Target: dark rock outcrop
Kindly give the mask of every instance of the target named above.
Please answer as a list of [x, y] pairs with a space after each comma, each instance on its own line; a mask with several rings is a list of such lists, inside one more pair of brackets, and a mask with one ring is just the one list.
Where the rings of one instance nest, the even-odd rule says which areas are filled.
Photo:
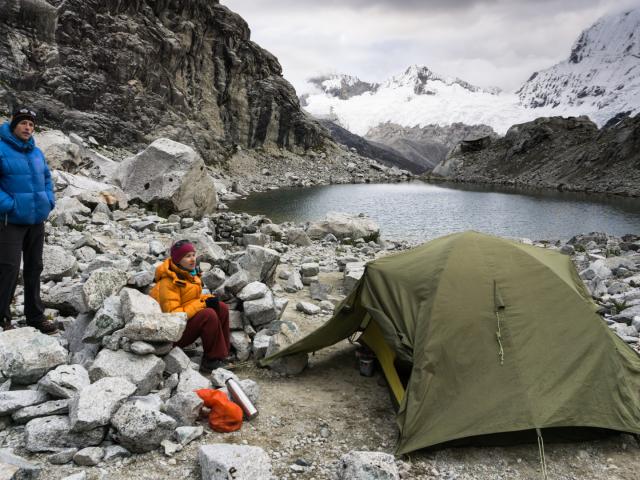
[[447, 126], [429, 125], [422, 127], [405, 127], [391, 123], [385, 123], [371, 129], [364, 138], [368, 140], [386, 145], [390, 147], [412, 162], [421, 166], [421, 172], [430, 171], [439, 163], [445, 159], [447, 155], [456, 145], [469, 136], [478, 137], [486, 136], [498, 137], [492, 128], [486, 125], [468, 125], [461, 123], [455, 123]]
[[250, 31], [245, 21], [215, 0], [50, 0], [0, 0], [0, 113], [8, 113], [13, 104], [24, 103], [32, 105], [42, 113], [43, 124], [94, 137], [102, 143], [118, 146], [141, 147], [162, 136], [193, 145], [209, 163], [221, 162], [235, 146], [251, 148], [266, 146], [284, 147], [296, 151], [322, 146], [327, 138], [320, 127], [302, 112], [294, 88], [281, 76], [281, 67], [276, 58], [250, 40]]
[[587, 117], [543, 117], [531, 122], [512, 126], [504, 137], [491, 142], [489, 146], [479, 151], [463, 152], [458, 147], [440, 164], [432, 172], [433, 176], [461, 182], [499, 184], [515, 186], [604, 193], [631, 196], [640, 196], [640, 116], [623, 118], [607, 127], [599, 130]]
[[337, 124], [329, 120], [318, 119], [318, 122], [329, 131], [334, 141], [350, 148], [354, 148], [359, 155], [378, 161], [387, 166], [400, 168], [416, 174], [420, 174], [428, 170], [425, 166], [406, 157], [391, 147], [376, 142], [370, 141], [360, 136], [354, 134], [343, 128]]

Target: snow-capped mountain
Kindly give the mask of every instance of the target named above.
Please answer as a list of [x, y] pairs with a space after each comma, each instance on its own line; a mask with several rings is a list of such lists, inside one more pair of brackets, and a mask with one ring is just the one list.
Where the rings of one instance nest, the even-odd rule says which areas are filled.
[[[433, 125], [449, 125], [460, 122], [471, 125], [480, 124], [490, 125], [499, 133], [504, 133], [512, 124], [531, 119], [534, 114], [521, 107], [515, 94], [505, 94], [496, 89], [483, 89], [458, 78], [439, 75], [427, 67], [414, 65], [401, 74], [395, 76], [379, 84], [365, 82], [355, 77], [344, 75], [333, 75], [315, 83], [316, 91], [301, 98], [303, 106], [310, 114], [323, 118], [331, 118], [355, 134], [364, 135], [372, 128], [383, 123], [391, 123], [407, 127]], [[363, 89], [362, 93], [355, 93], [354, 89]]]
[[573, 48], [569, 59], [541, 72], [535, 73], [516, 93], [507, 93], [494, 89], [483, 89], [457, 78], [449, 78], [438, 74], [423, 66], [411, 66], [403, 73], [378, 84], [364, 81], [352, 76], [336, 75], [314, 79], [315, 92], [305, 95], [302, 101], [304, 108], [313, 115], [332, 119], [355, 134], [364, 135], [372, 128], [384, 123], [391, 123], [406, 127], [434, 125], [447, 126], [458, 122], [470, 125], [487, 124], [499, 134], [504, 134], [511, 125], [527, 122], [542, 116], [570, 116], [587, 115], [600, 126], [618, 113], [627, 111], [640, 112], [640, 8], [623, 13], [604, 17], [582, 33]]
[[568, 59], [546, 70], [534, 73], [517, 92], [523, 105], [530, 108], [551, 107], [562, 114], [576, 112], [585, 113], [598, 124], [602, 124], [617, 113], [629, 111], [633, 113], [640, 111], [640, 8], [619, 14], [605, 16], [583, 32], [575, 43]]
[[640, 111], [640, 8], [615, 15], [609, 15], [602, 18], [582, 33], [575, 43], [568, 59], [550, 68], [533, 74], [517, 93], [523, 106], [531, 108], [550, 107], [562, 114], [585, 113], [601, 125], [617, 113], [629, 111], [633, 113]]
[[310, 84], [315, 86], [321, 91], [328, 95], [336, 97], [345, 100], [354, 96], [360, 95], [366, 92], [375, 92], [379, 85], [375, 83], [364, 82], [357, 77], [343, 74], [334, 74], [332, 75], [315, 77], [308, 80]]

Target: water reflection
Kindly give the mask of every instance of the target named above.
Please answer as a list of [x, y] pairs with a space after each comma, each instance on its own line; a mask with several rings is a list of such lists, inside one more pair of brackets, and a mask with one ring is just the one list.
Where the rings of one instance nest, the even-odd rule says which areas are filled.
[[365, 212], [380, 224], [383, 237], [393, 239], [426, 240], [451, 233], [470, 229], [505, 236], [538, 239], [567, 239], [580, 232], [603, 231], [611, 234], [640, 233], [640, 200], [552, 191], [518, 193], [512, 190], [501, 191], [480, 187], [440, 185], [413, 182], [401, 184], [332, 185], [298, 189], [284, 189], [255, 194], [244, 200], [229, 203], [231, 210], [265, 215], [277, 223], [288, 221], [299, 222], [322, 219], [328, 211], [341, 211], [353, 213]]

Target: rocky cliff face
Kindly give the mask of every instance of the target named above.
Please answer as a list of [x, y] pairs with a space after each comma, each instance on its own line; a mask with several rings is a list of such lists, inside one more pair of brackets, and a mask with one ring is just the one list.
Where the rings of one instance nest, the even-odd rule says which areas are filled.
[[429, 171], [446, 158], [447, 154], [459, 143], [464, 139], [470, 136], [476, 137], [485, 136], [497, 137], [495, 131], [487, 125], [467, 125], [463, 123], [456, 123], [446, 126], [433, 125], [406, 127], [391, 123], [385, 123], [373, 128], [364, 137], [368, 140], [381, 143], [390, 147], [401, 153], [404, 157], [421, 166], [421, 171]]
[[318, 122], [329, 131], [334, 141], [352, 150], [354, 149], [358, 154], [371, 159], [376, 160], [389, 167], [397, 167], [411, 172], [416, 174], [420, 174], [431, 169], [426, 167], [420, 162], [414, 161], [410, 158], [406, 157], [398, 151], [382, 143], [367, 140], [363, 137], [353, 134], [332, 121], [324, 119], [319, 119]]
[[640, 115], [633, 118], [627, 116], [608, 124], [599, 131], [596, 125], [585, 117], [569, 118], [556, 117], [540, 118], [532, 122], [512, 126], [504, 137], [493, 141], [488, 147], [476, 152], [462, 153], [458, 148], [433, 170], [433, 175], [456, 181], [561, 189], [579, 191], [607, 193], [640, 197]]
[[112, 145], [141, 146], [162, 135], [195, 146], [208, 163], [220, 162], [235, 145], [250, 148], [265, 146], [284, 147], [295, 151], [321, 146], [327, 138], [321, 129], [301, 111], [294, 88], [281, 76], [281, 68], [276, 58], [250, 40], [250, 31], [245, 21], [215, 0], [50, 0], [0, 0], [0, 109], [8, 109], [17, 102], [31, 104], [41, 112], [45, 124], [75, 131]]

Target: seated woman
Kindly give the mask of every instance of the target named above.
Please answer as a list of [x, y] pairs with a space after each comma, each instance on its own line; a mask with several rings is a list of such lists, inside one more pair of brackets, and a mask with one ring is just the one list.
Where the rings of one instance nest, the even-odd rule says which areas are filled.
[[207, 372], [225, 365], [225, 360], [229, 354], [230, 346], [229, 311], [228, 306], [222, 302], [214, 295], [202, 293], [202, 283], [199, 271], [196, 265], [196, 253], [194, 245], [187, 240], [180, 240], [173, 245], [170, 250], [170, 256], [156, 269], [155, 278], [156, 284], [149, 294], [160, 304], [163, 312], [186, 312], [188, 320], [186, 328], [181, 338], [175, 345], [182, 348], [194, 342], [199, 336], [202, 340], [204, 352], [200, 370]]

